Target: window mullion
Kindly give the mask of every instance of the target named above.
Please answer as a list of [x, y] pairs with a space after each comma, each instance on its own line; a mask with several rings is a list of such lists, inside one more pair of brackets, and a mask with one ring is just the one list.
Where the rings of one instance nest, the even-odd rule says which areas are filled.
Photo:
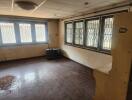
[[86, 43], [87, 35], [87, 30], [86, 26], [87, 28], [86, 21], [85, 19], [84, 21], [84, 31], [83, 36], [84, 34], [83, 39], [83, 46], [86, 47]]
[[103, 31], [104, 21], [102, 17], [100, 17], [100, 24], [99, 37], [98, 47], [97, 50], [100, 51], [102, 50], [102, 43], [103, 39], [102, 41], [103, 37]]
[[46, 40], [47, 44], [49, 42], [48, 29], [48, 22], [45, 22], [45, 28]]
[[65, 37], [63, 38], [65, 38], [64, 42], [66, 45], [67, 41], [67, 30], [66, 32], [67, 28], [66, 26], [68, 25], [65, 23], [64, 22], [65, 33]]
[[15, 32], [16, 42], [17, 44], [21, 44], [20, 31], [18, 22], [14, 22], [14, 26], [15, 30], [14, 28]]
[[2, 46], [2, 39], [1, 28], [0, 29], [0, 46]]
[[75, 22], [73, 20], [73, 43], [71, 44], [75, 45]]

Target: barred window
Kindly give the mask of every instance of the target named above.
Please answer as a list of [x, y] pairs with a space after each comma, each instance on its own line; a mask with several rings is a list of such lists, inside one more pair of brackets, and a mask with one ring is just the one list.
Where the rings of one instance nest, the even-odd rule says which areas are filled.
[[72, 23], [66, 23], [66, 43], [72, 43], [73, 41], [73, 27]]
[[[108, 15], [110, 16], [100, 16], [89, 19], [85, 19], [77, 21], [74, 21], [66, 22], [70, 24], [66, 24], [65, 26], [66, 30], [65, 40], [66, 38], [66, 43], [70, 42], [74, 41], [73, 46], [79, 46], [81, 48], [88, 49], [86, 48], [90, 49], [100, 52], [106, 53], [110, 53], [112, 42], [112, 38], [113, 26], [114, 16], [112, 15]], [[68, 35], [72, 32], [70, 31], [74, 32], [71, 34], [73, 34], [72, 36]]]
[[83, 28], [84, 23], [82, 22], [75, 22], [75, 44], [79, 45], [83, 45], [83, 36], [84, 26]]
[[48, 38], [47, 40], [48, 36], [47, 38], [48, 31], [46, 27], [47, 27], [47, 22], [40, 23], [40, 21], [35, 20], [30, 21], [25, 19], [25, 20], [20, 19], [20, 20], [9, 19], [7, 21], [6, 18], [4, 19], [0, 19], [0, 48], [1, 46], [14, 45], [19, 45], [26, 44], [30, 43], [28, 44], [43, 43], [47, 43], [48, 41], [47, 42]]
[[100, 23], [99, 19], [92, 19], [94, 20], [90, 20], [86, 21], [86, 27], [87, 25], [86, 30], [86, 46], [95, 47], [99, 46], [98, 45], [98, 41], [99, 31], [99, 23], [100, 25], [99, 21]]
[[36, 37], [36, 41], [39, 42], [46, 42], [46, 32], [45, 25], [43, 24], [35, 24]]
[[21, 23], [20, 25], [19, 23], [20, 32], [21, 42], [24, 43], [28, 42], [32, 42], [31, 28], [31, 25], [29, 24]]
[[109, 50], [111, 50], [112, 37], [113, 25], [113, 17], [109, 17], [111, 18], [104, 18], [104, 22], [103, 33], [104, 31], [103, 36], [103, 44], [102, 49]]
[[11, 23], [0, 22], [0, 27], [1, 33], [2, 43], [5, 44], [9, 44], [16, 43], [15, 34], [14, 25], [15, 24]]

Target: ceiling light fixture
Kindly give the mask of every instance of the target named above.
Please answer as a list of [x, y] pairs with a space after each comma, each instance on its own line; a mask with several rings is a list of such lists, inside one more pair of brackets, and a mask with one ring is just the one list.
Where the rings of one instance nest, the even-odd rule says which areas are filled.
[[88, 2], [84, 2], [84, 4], [86, 7], [89, 3]]
[[37, 4], [31, 1], [15, 1], [15, 5], [16, 4], [21, 8], [25, 10], [32, 10], [36, 8]]

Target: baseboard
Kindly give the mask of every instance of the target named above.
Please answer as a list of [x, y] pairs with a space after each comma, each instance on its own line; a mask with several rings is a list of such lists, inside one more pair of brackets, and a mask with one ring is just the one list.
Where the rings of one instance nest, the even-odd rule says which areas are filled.
[[46, 57], [46, 55], [40, 55], [42, 56], [37, 56], [24, 58], [12, 59], [0, 61], [0, 63], [9, 62], [22, 60], [32, 59], [42, 57]]

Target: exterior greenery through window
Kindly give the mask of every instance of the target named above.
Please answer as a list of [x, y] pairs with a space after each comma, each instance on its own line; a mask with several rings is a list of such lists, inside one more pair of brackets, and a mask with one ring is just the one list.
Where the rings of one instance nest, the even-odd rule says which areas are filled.
[[111, 47], [112, 38], [113, 24], [114, 17], [112, 16], [99, 16], [101, 17], [94, 18], [84, 19], [79, 21], [79, 20], [77, 21], [65, 22], [65, 43], [68, 44], [75, 46], [78, 46], [79, 47], [88, 49], [97, 51], [106, 53], [110, 53]]
[[47, 37], [47, 22], [42, 23], [41, 21], [41, 23], [36, 21], [27, 21], [23, 20], [25, 21], [19, 20], [21, 21], [15, 20], [9, 20], [11, 21], [4, 20], [0, 20], [0, 46], [13, 45], [30, 44], [34, 43], [32, 44], [39, 43], [46, 43], [48, 42]]

